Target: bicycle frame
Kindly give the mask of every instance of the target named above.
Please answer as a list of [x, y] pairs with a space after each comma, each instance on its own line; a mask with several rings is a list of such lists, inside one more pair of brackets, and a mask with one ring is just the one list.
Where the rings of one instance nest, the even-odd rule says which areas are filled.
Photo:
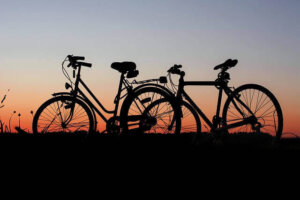
[[[119, 85], [117, 94], [114, 100], [115, 106], [114, 110], [109, 110], [105, 108], [103, 104], [99, 101], [93, 93], [84, 82], [81, 78], [80, 74], [81, 72], [81, 66], [78, 66], [78, 71], [76, 77], [75, 85], [72, 89], [70, 93], [56, 93], [52, 95], [70, 95], [75, 98], [79, 98], [83, 101], [89, 106], [91, 110], [96, 112], [107, 124], [111, 118], [118, 118], [118, 111], [120, 103], [120, 99], [124, 98], [125, 97], [130, 96], [136, 91], [144, 87], [153, 86], [159, 87], [160, 89], [164, 89], [163, 87], [157, 84], [149, 83], [150, 82], [160, 81], [160, 79], [152, 79], [148, 80], [140, 81], [139, 82], [135, 81], [133, 83], [129, 83], [125, 77], [125, 73], [121, 73]], [[114, 114], [110, 118], [106, 118], [103, 114], [96, 106], [79, 87], [81, 84], [83, 87], [97, 104], [104, 112], [110, 114]], [[69, 117], [68, 116], [67, 122], [72, 119], [74, 108], [75, 107], [73, 107]], [[125, 95], [121, 96], [122, 91], [124, 90], [127, 89], [127, 93]], [[131, 84], [135, 84], [139, 85], [134, 90]], [[66, 88], [68, 89], [70, 86], [67, 82]], [[74, 78], [75, 76], [75, 70], [73, 74]], [[134, 99], [135, 104], [138, 105], [137, 104]], [[125, 86], [123, 89], [123, 85]], [[140, 109], [139, 106], [138, 109]]]
[[[184, 81], [183, 76], [181, 76], [179, 80], [179, 85], [178, 92], [176, 97], [179, 102], [181, 102], [183, 97], [192, 105], [197, 112], [211, 129], [213, 131], [221, 131], [241, 126], [247, 124], [251, 123], [255, 123], [257, 120], [253, 113], [245, 103], [244, 103], [240, 100], [238, 95], [237, 95], [227, 86], [227, 82], [221, 81]], [[184, 86], [213, 86], [217, 87], [219, 91], [218, 98], [216, 114], [211, 122], [208, 118], [184, 90]], [[220, 109], [221, 105], [223, 90], [227, 96], [232, 98], [233, 102], [233, 103], [236, 108], [244, 118], [244, 120], [243, 121], [230, 124], [225, 127], [218, 127], [221, 121], [220, 113]], [[252, 116], [245, 118], [244, 114], [236, 104], [235, 100], [241, 104]]]
[[[114, 101], [115, 105], [115, 106], [114, 110], [110, 110], [106, 109], [103, 105], [96, 97], [93, 93], [84, 82], [81, 78], [80, 75], [81, 69], [81, 65], [78, 69], [77, 76], [76, 74], [75, 88], [70, 92], [73, 97], [74, 95], [74, 98], [77, 98], [79, 93], [81, 98], [85, 101], [92, 110], [96, 111], [97, 114], [107, 123], [109, 119], [106, 118], [102, 113], [91, 101], [84, 93], [79, 87], [80, 83], [83, 87], [88, 93], [92, 98], [104, 112], [109, 114], [113, 114], [113, 117], [116, 117], [118, 111], [120, 99], [126, 96], [127, 94], [122, 97], [121, 98], [121, 94], [122, 90], [127, 89], [129, 91], [130, 86], [125, 82], [125, 77], [123, 73], [121, 74], [120, 81], [117, 94]], [[123, 83], [126, 87], [122, 89]]]

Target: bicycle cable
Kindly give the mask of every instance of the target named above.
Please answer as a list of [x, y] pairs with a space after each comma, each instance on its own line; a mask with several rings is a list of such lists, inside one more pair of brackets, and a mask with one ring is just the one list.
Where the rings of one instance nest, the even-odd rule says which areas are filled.
[[74, 83], [71, 79], [67, 71], [64, 66], [64, 64], [66, 61], [70, 61], [66, 58], [68, 58], [67, 56], [62, 63], [62, 71], [64, 75], [69, 81], [71, 84], [72, 89], [74, 84]]
[[173, 92], [175, 95], [176, 93], [176, 87], [179, 86], [175, 84], [172, 79], [171, 74], [172, 73], [168, 73], [169, 78], [171, 85], [171, 89], [168, 85], [167, 88]]

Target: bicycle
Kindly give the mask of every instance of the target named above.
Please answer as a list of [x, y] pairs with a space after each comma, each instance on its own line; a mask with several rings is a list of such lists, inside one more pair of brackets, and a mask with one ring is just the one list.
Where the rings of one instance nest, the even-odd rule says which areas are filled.
[[[81, 62], [86, 58], [79, 56], [68, 55], [64, 60], [62, 64], [62, 69], [63, 73], [70, 82], [65, 84], [65, 88], [71, 92], [58, 92], [51, 95], [55, 96], [42, 104], [34, 115], [32, 129], [34, 134], [59, 133], [77, 133], [92, 134], [96, 133], [98, 124], [96, 114], [101, 117], [106, 124], [106, 128], [102, 133], [114, 134], [139, 132], [140, 133], [154, 129], [160, 129], [164, 131], [175, 132], [179, 132], [180, 122], [179, 118], [177, 124], [170, 131], [157, 122], [164, 117], [174, 118], [176, 112], [174, 100], [156, 84], [140, 84], [136, 81], [130, 82], [128, 79], [137, 77], [139, 73], [134, 62], [118, 62], [112, 63], [111, 67], [121, 73], [117, 94], [114, 100], [115, 105], [114, 110], [109, 110], [105, 108], [88, 87], [81, 78], [81, 71], [82, 67], [92, 67], [91, 63]], [[145, 114], [145, 108], [159, 100], [160, 104], [164, 102], [169, 110], [166, 112], [158, 112], [153, 115]], [[75, 78], [75, 84], [72, 80], [64, 66], [67, 61], [70, 63], [66, 67], [72, 67], [73, 71], [73, 78]], [[79, 87], [81, 85], [97, 104], [95, 105]], [[98, 106], [106, 113], [112, 115], [109, 119], [96, 107]], [[120, 116], [118, 113], [120, 102], [124, 97], [124, 101], [120, 109]], [[129, 114], [132, 109], [139, 110], [134, 114]], [[133, 89], [133, 84], [139, 85]], [[159, 81], [165, 81], [164, 78]]]
[[[177, 102], [181, 106], [180, 110], [181, 120], [181, 133], [201, 133], [201, 117], [209, 127], [211, 133], [254, 133], [265, 133], [270, 135], [277, 139], [281, 137], [283, 126], [283, 117], [281, 108], [279, 103], [273, 94], [269, 90], [262, 86], [255, 84], [246, 84], [236, 88], [228, 86], [230, 75], [227, 71], [231, 68], [236, 66], [239, 60], [233, 60], [229, 59], [221, 64], [214, 67], [214, 70], [221, 70], [218, 75], [217, 79], [214, 81], [184, 81], [185, 72], [181, 70], [182, 66], [180, 65], [175, 65], [168, 70], [168, 76], [169, 76], [173, 92]], [[185, 91], [184, 86], [214, 86], [219, 90], [216, 113], [211, 122], [208, 118]], [[171, 74], [175, 74], [180, 76], [177, 91], [173, 89], [176, 85], [172, 81]], [[223, 91], [228, 97], [223, 106], [222, 117], [220, 116]]]

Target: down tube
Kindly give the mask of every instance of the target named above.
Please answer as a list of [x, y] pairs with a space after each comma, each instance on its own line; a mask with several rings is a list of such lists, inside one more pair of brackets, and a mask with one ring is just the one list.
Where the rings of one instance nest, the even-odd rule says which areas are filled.
[[[233, 93], [232, 97], [232, 101], [237, 110], [239, 111], [242, 116], [243, 114], [242, 112], [236, 104], [234, 100], [234, 99], [240, 103], [246, 110], [254, 116], [255, 116], [253, 112], [251, 110], [244, 102], [240, 100], [240, 98]], [[228, 96], [230, 95], [228, 94], [227, 94]]]
[[78, 87], [79, 94], [80, 93], [88, 105], [97, 112], [97, 113], [107, 124], [107, 120], [108, 121], [105, 117], [94, 105], [86, 96]]
[[213, 126], [211, 122], [207, 117], [199, 108], [188, 95], [184, 90], [182, 94], [183, 94], [183, 95], [192, 106], [196, 109], [199, 114], [209, 126], [211, 129], [212, 127]]

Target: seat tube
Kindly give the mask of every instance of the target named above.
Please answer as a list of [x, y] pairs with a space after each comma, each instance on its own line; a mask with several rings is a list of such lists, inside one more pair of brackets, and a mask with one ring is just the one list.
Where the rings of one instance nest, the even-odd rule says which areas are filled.
[[115, 105], [114, 116], [117, 116], [118, 109], [120, 98], [122, 87], [124, 79], [124, 75], [122, 72], [120, 79], [118, 90], [117, 97], [116, 95], [115, 101]]
[[182, 98], [182, 93], [184, 89], [184, 79], [182, 75], [181, 75], [179, 80], [179, 84], [177, 94], [177, 100], [179, 103], [180, 104], [181, 104]]
[[221, 86], [219, 89], [218, 101], [216, 115], [218, 117], [220, 117], [220, 111], [221, 103], [222, 99], [223, 89]]

